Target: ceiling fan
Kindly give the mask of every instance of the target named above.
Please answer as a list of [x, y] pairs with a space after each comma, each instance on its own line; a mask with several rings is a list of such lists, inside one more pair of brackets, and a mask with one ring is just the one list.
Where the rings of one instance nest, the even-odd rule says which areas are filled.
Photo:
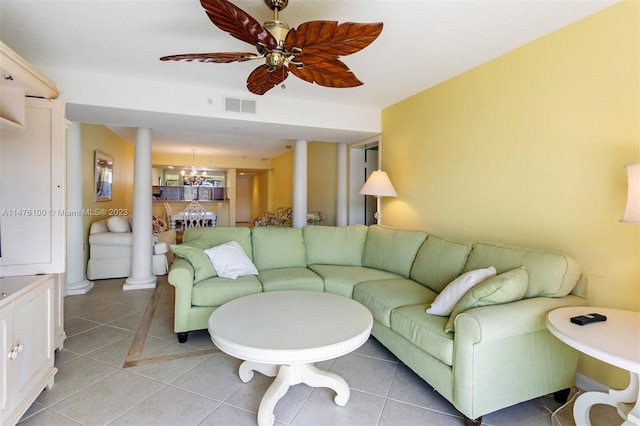
[[201, 0], [202, 5], [213, 24], [234, 37], [255, 46], [258, 53], [233, 52], [181, 54], [161, 57], [161, 61], [192, 61], [220, 63], [242, 62], [254, 59], [264, 59], [265, 63], [257, 67], [247, 78], [247, 87], [250, 92], [261, 95], [282, 82], [288, 77], [289, 72], [305, 81], [327, 87], [345, 88], [358, 86], [363, 84], [339, 58], [359, 51], [374, 41], [382, 31], [383, 23], [364, 24], [347, 22], [340, 24], [336, 21], [313, 21], [300, 24], [297, 29], [290, 29], [286, 23], [278, 19], [278, 13], [288, 5], [288, 0], [263, 0], [274, 13], [274, 20], [266, 21], [263, 25], [227, 0]]

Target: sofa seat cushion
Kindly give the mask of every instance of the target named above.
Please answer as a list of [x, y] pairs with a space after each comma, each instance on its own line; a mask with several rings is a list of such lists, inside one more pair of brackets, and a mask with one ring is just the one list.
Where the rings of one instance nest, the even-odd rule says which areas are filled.
[[127, 247], [132, 245], [133, 234], [129, 232], [130, 233], [103, 232], [105, 233], [95, 233], [89, 235], [89, 244], [92, 245], [112, 246], [123, 247]]
[[263, 291], [292, 290], [324, 291], [324, 281], [318, 274], [306, 268], [280, 268], [278, 269], [271, 269], [260, 271], [258, 278], [261, 282], [263, 287]]
[[320, 226], [306, 226], [302, 229], [306, 253], [306, 260], [308, 265], [319, 264], [331, 265], [362, 266], [362, 259], [365, 241], [367, 234], [367, 227], [363, 225], [353, 225], [349, 226], [334, 227]]
[[389, 228], [378, 225], [371, 225], [368, 230], [363, 253], [363, 266], [390, 272], [400, 275], [405, 278], [409, 278], [413, 262], [420, 247], [427, 238], [427, 233], [420, 231], [411, 231]]
[[424, 312], [429, 304], [422, 304], [418, 305], [408, 306], [398, 308], [392, 311], [391, 316], [391, 328], [396, 332], [427, 353], [449, 366], [453, 366], [454, 337], [456, 333], [446, 333], [444, 330], [448, 317], [429, 315]]
[[192, 305], [197, 306], [220, 306], [225, 303], [240, 297], [248, 295], [262, 292], [262, 285], [256, 276], [252, 275], [239, 277], [234, 280], [225, 278], [215, 277], [206, 279], [198, 283], [194, 284], [192, 291]]
[[388, 272], [370, 268], [353, 266], [319, 265], [311, 265], [308, 267], [323, 278], [325, 286], [325, 292], [341, 295], [347, 297], [352, 298], [353, 294], [353, 288], [358, 282], [378, 280], [403, 278], [402, 276]]
[[369, 309], [375, 319], [383, 325], [387, 327], [391, 327], [391, 312], [398, 307], [413, 305], [424, 303], [431, 303], [438, 294], [416, 282], [409, 279], [392, 279], [390, 280], [382, 280], [362, 282], [355, 285], [353, 292], [353, 299], [359, 302]]

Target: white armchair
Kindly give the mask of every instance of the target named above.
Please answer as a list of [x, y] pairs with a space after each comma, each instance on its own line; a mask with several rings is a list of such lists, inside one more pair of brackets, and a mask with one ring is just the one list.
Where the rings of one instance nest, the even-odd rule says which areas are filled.
[[[88, 280], [128, 277], [131, 272], [132, 244], [133, 236], [131, 229], [131, 219], [120, 216], [113, 216], [109, 218], [97, 221], [91, 224], [89, 239], [89, 259], [87, 267], [87, 276]], [[169, 248], [170, 244], [176, 244], [176, 234], [175, 230], [156, 232], [153, 239], [152, 272], [156, 275], [165, 275], [173, 258], [173, 254]], [[157, 226], [155, 219], [153, 227]]]

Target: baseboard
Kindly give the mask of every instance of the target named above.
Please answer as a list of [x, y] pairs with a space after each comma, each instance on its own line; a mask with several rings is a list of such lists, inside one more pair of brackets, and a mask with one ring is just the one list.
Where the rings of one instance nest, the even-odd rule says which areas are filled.
[[610, 388], [590, 378], [579, 373], [576, 373], [576, 387], [577, 387], [585, 391], [608, 391]]

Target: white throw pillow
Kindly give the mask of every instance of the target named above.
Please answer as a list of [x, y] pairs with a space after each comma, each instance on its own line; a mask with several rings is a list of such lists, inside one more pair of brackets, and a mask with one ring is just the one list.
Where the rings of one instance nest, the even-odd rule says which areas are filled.
[[425, 311], [429, 314], [441, 316], [449, 316], [458, 302], [465, 294], [470, 289], [481, 282], [496, 275], [496, 268], [492, 266], [485, 269], [479, 269], [466, 272], [447, 285], [443, 291], [438, 295], [430, 307]]
[[231, 241], [205, 250], [203, 251], [210, 259], [213, 267], [219, 277], [226, 278], [235, 279], [240, 276], [251, 275], [259, 275], [255, 266], [246, 254], [237, 241]]
[[121, 216], [110, 216], [107, 221], [107, 226], [110, 232], [121, 233], [127, 232], [131, 232], [131, 228], [128, 221], [127, 217]]

